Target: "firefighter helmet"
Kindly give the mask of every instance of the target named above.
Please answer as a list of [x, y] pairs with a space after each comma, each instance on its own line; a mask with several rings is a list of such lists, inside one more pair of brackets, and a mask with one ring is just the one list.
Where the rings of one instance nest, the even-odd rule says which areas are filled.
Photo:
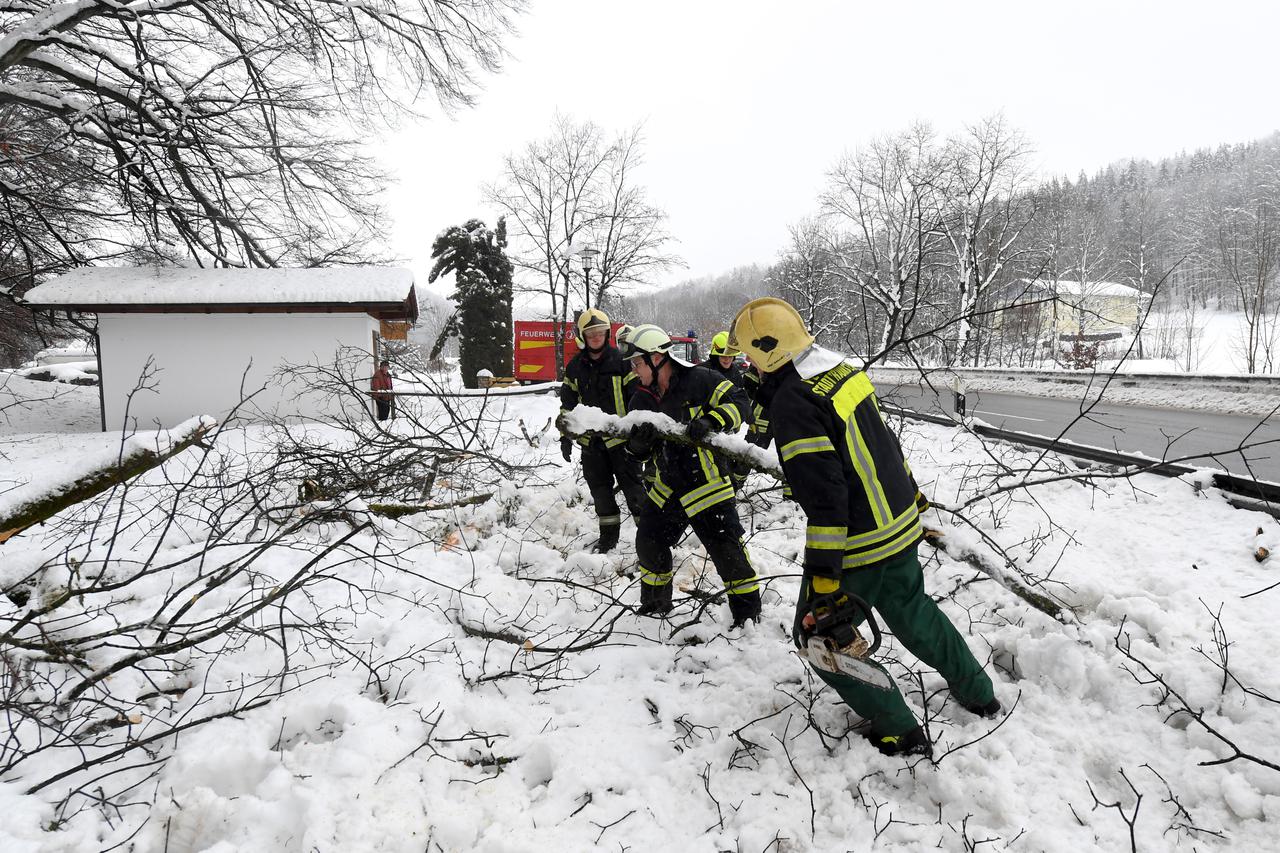
[[578, 336], [584, 338], [589, 331], [604, 329], [607, 333], [610, 329], [611, 325], [608, 315], [598, 309], [586, 309], [577, 317], [576, 326]]
[[644, 358], [652, 369], [653, 365], [648, 357], [654, 354], [663, 354], [686, 367], [691, 365], [671, 352], [673, 343], [669, 335], [658, 326], [651, 324], [642, 324], [629, 329], [624, 340], [619, 343], [623, 357], [627, 359]]
[[738, 355], [738, 350], [729, 345], [729, 333], [726, 331], [721, 331], [713, 337], [709, 352], [711, 356], [718, 357], [730, 357]]
[[622, 324], [617, 330], [614, 337], [616, 345], [621, 349], [624, 345], [627, 338], [633, 331], [633, 327], [627, 324]]
[[744, 352], [761, 371], [767, 373], [774, 371], [791, 361], [814, 342], [815, 338], [810, 334], [796, 309], [784, 300], [772, 297], [761, 297], [748, 303], [737, 313], [731, 328], [728, 345]]

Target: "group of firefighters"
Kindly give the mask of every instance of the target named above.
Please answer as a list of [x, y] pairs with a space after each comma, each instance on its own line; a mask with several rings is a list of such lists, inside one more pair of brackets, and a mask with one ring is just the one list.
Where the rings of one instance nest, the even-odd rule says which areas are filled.
[[[774, 442], [789, 492], [807, 516], [802, 587], [795, 613], [792, 637], [801, 648], [815, 635], [837, 647], [849, 644], [872, 607], [900, 643], [946, 679], [959, 706], [984, 718], [1001, 713], [991, 681], [957, 630], [926, 593], [916, 549], [924, 534], [920, 514], [927, 507], [893, 432], [885, 425], [870, 378], [842, 355], [816, 344], [797, 311], [784, 300], [768, 297], [750, 301], [738, 312], [729, 330], [714, 336], [708, 360], [695, 366], [674, 354], [670, 336], [657, 325], [622, 326], [612, 342], [610, 319], [597, 308], [582, 312], [575, 326], [582, 350], [568, 363], [560, 393], [562, 411], [585, 404], [619, 417], [633, 411], [661, 412], [682, 426], [691, 443], [664, 440], [653, 422], [639, 423], [624, 438], [598, 434], [561, 440], [562, 455], [570, 462], [575, 441], [598, 517], [600, 536], [595, 550], [606, 553], [618, 545], [622, 516], [614, 491], [620, 491], [635, 522], [641, 614], [660, 617], [672, 610], [673, 548], [691, 526], [722, 579], [734, 628], [760, 620], [760, 583], [747, 552], [734, 494], [747, 472], [707, 446], [705, 439], [713, 432], [735, 433], [746, 423], [748, 441], [764, 448]], [[930, 755], [933, 747], [891, 679], [880, 684], [814, 665], [814, 670], [869, 725], [867, 736], [884, 755]], [[750, 361], [745, 372], [735, 362], [740, 352]]]

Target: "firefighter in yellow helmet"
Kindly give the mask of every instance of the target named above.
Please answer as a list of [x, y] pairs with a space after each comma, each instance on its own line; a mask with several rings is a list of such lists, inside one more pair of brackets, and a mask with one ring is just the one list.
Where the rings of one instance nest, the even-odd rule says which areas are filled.
[[[920, 511], [926, 507], [896, 438], [884, 422], [873, 387], [866, 374], [840, 354], [817, 345], [796, 310], [783, 300], [767, 297], [751, 301], [736, 314], [729, 343], [744, 352], [762, 372], [761, 399], [768, 412], [784, 474], [807, 517], [802, 586], [792, 635], [802, 648], [814, 634], [834, 639], [848, 637], [864, 615], [851, 602], [860, 599], [875, 609], [898, 641], [947, 680], [953, 696], [963, 708], [987, 718], [1001, 712], [991, 681], [954, 626], [925, 592], [916, 550], [923, 534]], [[885, 754], [932, 754], [932, 746], [897, 689], [882, 689], [846, 674], [813, 667], [859, 715], [871, 722], [870, 740]]]
[[[704, 448], [661, 441], [653, 424], [645, 423], [635, 427], [627, 441], [627, 451], [640, 459], [653, 459], [657, 471], [648, 491], [645, 508], [637, 520], [636, 552], [641, 576], [640, 614], [660, 616], [672, 610], [673, 549], [690, 526], [704, 546], [724, 584], [733, 626], [759, 620], [761, 605], [758, 580], [743, 543], [744, 532], [737, 513], [734, 491], [722, 460]], [[621, 350], [643, 383], [628, 405], [634, 410], [660, 411], [686, 427], [688, 436], [698, 442], [711, 433], [738, 429], [748, 405], [742, 391], [718, 373], [683, 361], [673, 353], [670, 336], [655, 324], [638, 325], [627, 336]]]
[[[728, 344], [729, 335], [728, 331], [720, 331], [713, 336], [708, 357], [700, 366], [707, 368], [718, 373], [738, 388], [747, 392], [749, 406], [743, 414], [743, 421], [748, 425], [748, 435], [753, 434], [752, 426], [754, 422], [754, 404], [751, 393], [754, 389], [747, 386], [747, 377], [737, 361], [739, 351]], [[748, 466], [732, 463], [726, 460], [722, 463], [730, 473], [735, 490], [740, 489], [745, 482], [750, 469]]]
[[[637, 379], [619, 353], [609, 342], [611, 326], [608, 316], [600, 309], [587, 309], [578, 318], [574, 329], [583, 349], [567, 363], [560, 391], [561, 411], [568, 412], [580, 404], [598, 408], [606, 413], [621, 416], [627, 413], [626, 402], [637, 388]], [[599, 523], [599, 539], [594, 550], [605, 554], [616, 546], [620, 537], [621, 511], [615, 496], [615, 482], [621, 490], [634, 519], [644, 503], [644, 490], [639, 462], [625, 451], [626, 438], [607, 438], [598, 436], [580, 439], [582, 470], [593, 500]], [[573, 438], [561, 438], [561, 450], [566, 463], [572, 460]]]

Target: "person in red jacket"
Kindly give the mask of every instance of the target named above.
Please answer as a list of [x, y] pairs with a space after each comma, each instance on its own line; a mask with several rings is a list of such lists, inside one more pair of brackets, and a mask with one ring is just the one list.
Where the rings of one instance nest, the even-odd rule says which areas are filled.
[[390, 393], [378, 393], [382, 392], [391, 392], [393, 388], [393, 381], [389, 361], [384, 359], [380, 363], [371, 380], [371, 386], [372, 396], [376, 406], [376, 417], [379, 422], [394, 417], [393, 408], [394, 395]]

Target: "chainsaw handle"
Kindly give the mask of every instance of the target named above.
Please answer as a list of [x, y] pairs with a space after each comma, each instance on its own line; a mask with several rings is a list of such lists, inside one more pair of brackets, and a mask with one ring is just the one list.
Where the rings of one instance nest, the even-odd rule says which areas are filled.
[[867, 656], [873, 655], [880, 647], [882, 638], [880, 628], [872, 612], [871, 606], [860, 596], [846, 593], [851, 604], [861, 611], [864, 617], [865, 624], [869, 626], [872, 637], [869, 647], [866, 653]]

